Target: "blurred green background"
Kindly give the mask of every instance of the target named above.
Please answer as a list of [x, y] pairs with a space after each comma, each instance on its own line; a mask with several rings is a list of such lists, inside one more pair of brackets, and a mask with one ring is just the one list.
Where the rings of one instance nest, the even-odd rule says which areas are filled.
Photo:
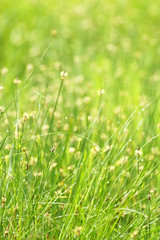
[[[5, 80], [1, 75], [1, 85], [4, 81], [6, 91], [13, 78], [18, 77], [22, 79], [26, 79], [26, 65], [31, 63], [35, 66], [39, 61], [41, 56], [50, 43], [52, 43], [45, 57], [45, 64], [47, 69], [45, 74], [48, 75], [55, 71], [55, 63], [60, 61], [69, 73], [70, 78], [73, 78], [78, 75], [83, 75], [85, 83], [90, 86], [92, 95], [94, 95], [94, 89], [100, 87], [105, 88], [107, 97], [109, 101], [119, 105], [127, 98], [128, 106], [131, 104], [139, 104], [139, 97], [144, 94], [151, 100], [155, 99], [159, 93], [159, 56], [160, 52], [159, 41], [159, 1], [129, 1], [125, 0], [109, 1], [62, 1], [27, 1], [23, 0], [17, 3], [16, 1], [1, 0], [0, 7], [0, 67], [7, 67], [9, 70]], [[33, 79], [33, 84], [37, 87], [39, 83], [44, 84], [44, 79]], [[70, 84], [71, 87], [77, 83], [71, 79]], [[50, 80], [54, 85], [54, 74]]]

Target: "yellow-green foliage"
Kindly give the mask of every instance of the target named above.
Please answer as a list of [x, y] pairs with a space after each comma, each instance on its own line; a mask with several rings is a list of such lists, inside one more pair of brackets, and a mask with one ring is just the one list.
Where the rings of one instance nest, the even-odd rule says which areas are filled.
[[159, 1], [131, 0], [79, 0], [19, 0], [0, 0], [0, 190], [0, 239], [57, 239], [61, 240], [72, 239], [108, 240], [121, 239], [160, 239], [160, 212], [159, 207], [160, 181], [159, 170], [160, 150], [159, 146], [160, 124], [160, 109], [159, 104], [160, 82], [160, 27]]

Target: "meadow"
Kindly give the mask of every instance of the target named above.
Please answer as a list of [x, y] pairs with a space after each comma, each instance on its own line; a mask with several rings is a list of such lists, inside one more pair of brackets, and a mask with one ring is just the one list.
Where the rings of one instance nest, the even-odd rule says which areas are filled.
[[133, 0], [84, 0], [80, 1], [48, 0], [0, 0], [0, 239], [32, 239], [39, 240], [43, 239], [60, 240], [120, 240], [160, 240], [160, 235], [160, 132], [160, 27], [159, 1]]

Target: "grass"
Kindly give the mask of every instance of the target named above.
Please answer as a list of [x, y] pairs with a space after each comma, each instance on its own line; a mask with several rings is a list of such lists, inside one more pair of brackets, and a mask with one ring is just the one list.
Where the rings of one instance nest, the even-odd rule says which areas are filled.
[[160, 108], [159, 102], [160, 84], [159, 57], [160, 49], [159, 10], [160, 4], [158, 0], [147, 2], [143, 0], [128, 1], [124, 0], [111, 1], [97, 0], [68, 1], [56, 0], [36, 1], [22, 0], [18, 2], [7, 0], [0, 0], [0, 67], [1, 71], [0, 80], [0, 180], [0, 239], [98, 239], [102, 240], [127, 239], [160, 239], [160, 182], [159, 167], [160, 151], [159, 147], [160, 125]]

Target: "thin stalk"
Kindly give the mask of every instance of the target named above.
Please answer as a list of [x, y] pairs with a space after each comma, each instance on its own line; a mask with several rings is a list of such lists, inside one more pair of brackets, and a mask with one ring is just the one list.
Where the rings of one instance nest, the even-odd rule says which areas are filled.
[[64, 79], [61, 79], [61, 83], [59, 88], [56, 100], [53, 112], [52, 117], [50, 121], [48, 132], [47, 137], [46, 135], [45, 146], [44, 151], [46, 149], [47, 145], [48, 137], [53, 125], [54, 121], [54, 115], [56, 111], [59, 99], [63, 85], [64, 81]]

